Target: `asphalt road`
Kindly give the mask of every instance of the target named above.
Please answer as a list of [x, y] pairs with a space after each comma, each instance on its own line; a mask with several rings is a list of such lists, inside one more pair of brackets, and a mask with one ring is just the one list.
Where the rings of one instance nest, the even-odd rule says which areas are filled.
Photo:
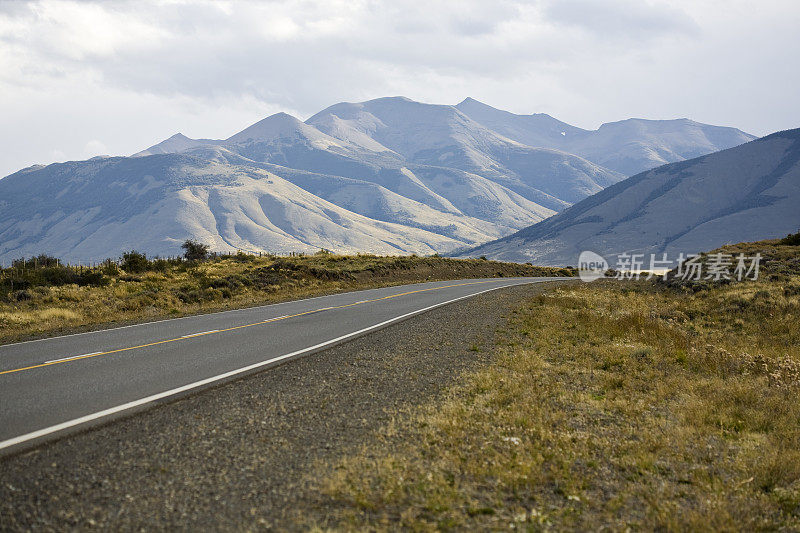
[[119, 328], [0, 346], [0, 453], [9, 452], [84, 426], [98, 423], [115, 416], [275, 365], [354, 338], [429, 309], [491, 290], [518, 284], [558, 280], [564, 278], [503, 278], [444, 281], [352, 292], [258, 307], [141, 324]]

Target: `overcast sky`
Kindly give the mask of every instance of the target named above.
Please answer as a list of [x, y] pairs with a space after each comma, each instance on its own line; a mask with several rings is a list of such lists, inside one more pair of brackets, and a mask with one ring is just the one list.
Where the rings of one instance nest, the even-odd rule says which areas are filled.
[[467, 96], [516, 113], [544, 112], [580, 127], [596, 129], [601, 123], [629, 118], [690, 118], [707, 123], [734, 126], [757, 135], [800, 126], [800, 30], [800, 3], [796, 0], [742, 0], [646, 1], [640, 0], [466, 1], [300, 1], [249, 3], [235, 2], [0, 2], [0, 177], [31, 164], [87, 158], [98, 154], [129, 155], [180, 131], [191, 137], [223, 138], [276, 111], [286, 111], [303, 119], [333, 103], [401, 94], [425, 102], [455, 104]]

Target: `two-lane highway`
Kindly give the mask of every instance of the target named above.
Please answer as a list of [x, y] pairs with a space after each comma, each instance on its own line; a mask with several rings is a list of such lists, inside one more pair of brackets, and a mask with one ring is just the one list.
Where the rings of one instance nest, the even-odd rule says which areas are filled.
[[430, 309], [492, 290], [513, 285], [557, 280], [565, 278], [503, 278], [434, 282], [352, 292], [264, 306], [182, 318], [0, 346], [0, 453], [55, 434], [103, 419], [160, 400], [208, 386], [343, 342]]

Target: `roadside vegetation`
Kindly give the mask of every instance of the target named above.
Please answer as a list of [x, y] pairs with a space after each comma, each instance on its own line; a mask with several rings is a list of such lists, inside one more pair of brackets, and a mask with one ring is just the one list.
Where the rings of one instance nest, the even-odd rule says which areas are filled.
[[117, 261], [109, 260], [91, 267], [65, 265], [56, 258], [43, 256], [17, 261], [9, 268], [0, 270], [0, 342], [10, 342], [39, 335], [72, 332], [100, 326], [166, 318], [257, 305], [342, 291], [425, 281], [503, 276], [571, 276], [575, 271], [568, 269], [545, 268], [483, 260], [459, 260], [440, 257], [351, 255], [336, 255], [326, 251], [307, 256], [215, 255], [201, 244], [188, 240], [183, 246], [185, 253], [183, 258], [150, 258], [136, 251], [127, 252]]
[[800, 246], [793, 240], [740, 244], [722, 249], [725, 253], [763, 254], [760, 280], [687, 286], [653, 281], [606, 281], [562, 286], [535, 298], [512, 314], [508, 329], [497, 333], [494, 363], [470, 375], [437, 402], [394, 414], [392, 422], [359, 450], [320, 468], [321, 475], [311, 481], [323, 495], [319, 510], [297, 517], [304, 525], [358, 530], [429, 529], [622, 530], [800, 530]]

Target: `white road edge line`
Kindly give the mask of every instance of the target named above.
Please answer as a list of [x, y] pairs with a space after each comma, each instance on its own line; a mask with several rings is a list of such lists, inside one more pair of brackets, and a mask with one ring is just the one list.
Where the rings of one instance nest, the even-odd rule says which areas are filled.
[[72, 356], [58, 359], [54, 360], [45, 361], [45, 364], [50, 363], [60, 362], [63, 361], [96, 355], [103, 353], [104, 352], [95, 352], [91, 353]]
[[200, 332], [181, 336], [180, 338], [187, 338], [208, 334], [217, 332], [220, 330], [210, 330], [208, 331]]
[[182, 386], [103, 410], [0, 442], [0, 450], [60, 431], [67, 429], [130, 409], [196, 388], [200, 387], [283, 360], [289, 359], [362, 334], [414, 315], [423, 313], [432, 309], [495, 290], [515, 285], [537, 282], [535, 280], [502, 285], [442, 302], [383, 321], [379, 323], [312, 346], [263, 361]]

